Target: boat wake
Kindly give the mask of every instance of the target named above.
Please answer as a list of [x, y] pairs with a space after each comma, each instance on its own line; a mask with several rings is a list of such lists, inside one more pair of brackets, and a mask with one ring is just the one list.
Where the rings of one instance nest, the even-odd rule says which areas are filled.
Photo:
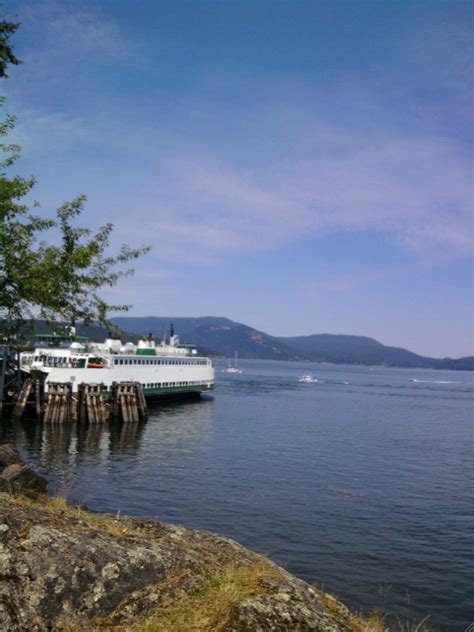
[[459, 382], [453, 381], [431, 380], [430, 380], [429, 380], [410, 379], [411, 382], [418, 383], [424, 383], [443, 384], [454, 384]]

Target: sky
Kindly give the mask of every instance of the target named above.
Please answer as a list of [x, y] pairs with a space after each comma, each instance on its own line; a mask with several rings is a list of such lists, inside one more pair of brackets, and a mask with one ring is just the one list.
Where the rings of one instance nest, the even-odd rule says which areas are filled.
[[426, 355], [459, 357], [474, 353], [473, 310], [473, 78], [474, 6], [471, 2], [399, 1], [235, 0], [207, 1], [113, 0], [3, 0], [3, 15], [23, 23], [12, 41], [23, 65], [12, 69], [0, 89], [8, 98], [4, 109], [18, 116], [12, 139], [23, 147], [14, 172], [37, 177], [34, 198], [41, 202], [41, 212], [48, 216], [62, 203], [84, 192], [89, 200], [81, 222], [94, 228], [107, 221], [114, 223], [113, 244], [152, 245], [151, 253], [136, 263], [136, 274], [105, 294], [110, 301], [133, 305], [130, 316], [225, 316], [277, 336], [334, 333], [364, 335]]

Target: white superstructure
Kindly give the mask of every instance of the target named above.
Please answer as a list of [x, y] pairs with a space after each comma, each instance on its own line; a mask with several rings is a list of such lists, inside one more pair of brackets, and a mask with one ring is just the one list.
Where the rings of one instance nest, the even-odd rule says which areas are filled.
[[179, 395], [203, 392], [214, 389], [214, 370], [210, 358], [198, 356], [195, 346], [180, 344], [178, 337], [172, 332], [168, 343], [155, 344], [152, 335], [136, 344], [130, 343], [122, 344], [121, 340], [108, 338], [102, 343], [93, 343], [84, 338], [73, 335], [68, 337], [53, 334], [37, 335], [34, 351], [22, 353], [20, 357], [21, 370], [33, 375], [39, 373], [45, 375], [45, 390], [50, 382], [72, 382], [74, 393], [80, 383], [95, 384], [104, 383], [108, 391], [114, 382], [138, 382], [142, 384], [146, 396]]

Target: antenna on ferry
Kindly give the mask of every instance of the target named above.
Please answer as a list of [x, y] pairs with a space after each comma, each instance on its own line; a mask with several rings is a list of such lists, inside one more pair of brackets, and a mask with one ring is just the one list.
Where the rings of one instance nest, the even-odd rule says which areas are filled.
[[173, 323], [170, 323], [170, 338], [173, 338], [174, 336], [174, 327]]

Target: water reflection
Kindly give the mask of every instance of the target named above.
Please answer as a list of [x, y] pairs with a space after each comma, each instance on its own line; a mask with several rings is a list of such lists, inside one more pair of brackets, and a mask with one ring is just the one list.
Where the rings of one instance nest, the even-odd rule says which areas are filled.
[[195, 449], [200, 443], [209, 439], [212, 433], [214, 414], [214, 400], [210, 398], [203, 399], [185, 403], [168, 403], [157, 410], [150, 412], [148, 433], [147, 437], [156, 450], [163, 455], [175, 451], [190, 451]]
[[165, 453], [191, 451], [204, 436], [208, 436], [212, 424], [214, 403], [213, 398], [204, 398], [200, 400], [163, 403], [150, 407], [148, 422], [96, 424], [67, 423], [61, 424], [44, 424], [31, 419], [10, 420], [0, 419], [0, 442], [11, 442], [23, 452], [32, 464], [47, 473], [55, 488], [63, 479], [71, 476], [73, 472], [77, 475], [82, 466], [97, 466], [108, 462], [116, 455], [126, 455], [127, 463], [139, 462], [145, 452], [152, 450], [155, 459], [166, 458]]
[[109, 453], [124, 452], [130, 454], [134, 452], [139, 452], [144, 432], [146, 426], [146, 422], [125, 423], [119, 422], [109, 425]]

